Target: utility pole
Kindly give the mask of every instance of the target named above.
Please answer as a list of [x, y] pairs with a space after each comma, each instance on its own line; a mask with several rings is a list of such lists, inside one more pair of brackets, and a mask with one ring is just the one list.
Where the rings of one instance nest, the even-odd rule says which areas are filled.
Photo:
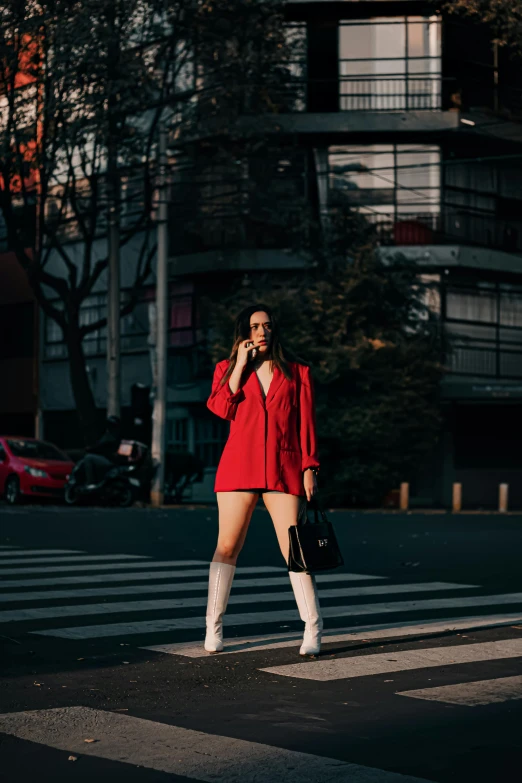
[[117, 162], [117, 153], [113, 139], [110, 139], [108, 154], [108, 287], [107, 348], [107, 415], [120, 416], [120, 400], [121, 388], [120, 365], [120, 308], [121, 304], [120, 287], [120, 214], [119, 204], [120, 198]]
[[108, 285], [107, 308], [107, 415], [120, 416], [121, 379], [120, 374], [120, 309], [121, 305], [120, 282], [120, 185], [118, 165], [118, 146], [117, 139], [120, 131], [117, 114], [118, 110], [118, 102], [116, 93], [119, 64], [119, 40], [116, 13], [116, 3], [108, 4], [107, 21], [110, 32], [108, 58], [108, 119], [107, 166], [108, 230]]
[[167, 133], [165, 120], [162, 115], [159, 124], [159, 157], [157, 243], [156, 302], [156, 384], [153, 413], [152, 457], [156, 470], [151, 492], [151, 501], [153, 506], [161, 506], [164, 500], [164, 493], [166, 442], [167, 375], [167, 335], [168, 313], [168, 245], [167, 182], [166, 178], [167, 156]]

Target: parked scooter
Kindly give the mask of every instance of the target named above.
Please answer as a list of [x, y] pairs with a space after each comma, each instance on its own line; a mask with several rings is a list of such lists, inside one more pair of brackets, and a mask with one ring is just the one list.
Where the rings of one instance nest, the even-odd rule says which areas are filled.
[[148, 459], [148, 449], [146, 445], [135, 441], [122, 440], [117, 453], [119, 463], [107, 471], [101, 480], [94, 484], [87, 484], [85, 480], [85, 472], [81, 460], [72, 471], [68, 482], [65, 488], [65, 500], [67, 504], [72, 505], [83, 503], [92, 503], [112, 506], [127, 507], [141, 497], [143, 469]]

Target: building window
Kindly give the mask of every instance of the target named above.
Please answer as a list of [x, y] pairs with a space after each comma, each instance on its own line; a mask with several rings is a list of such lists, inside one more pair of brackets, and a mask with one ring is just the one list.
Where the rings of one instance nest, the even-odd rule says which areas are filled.
[[318, 186], [323, 214], [327, 214], [332, 210], [346, 208], [356, 210], [375, 226], [383, 243], [408, 244], [426, 244], [431, 242], [433, 233], [439, 226], [441, 193], [440, 182], [440, 147], [424, 145], [391, 145], [337, 146], [330, 147], [323, 167], [320, 154], [316, 156], [318, 173]]
[[170, 296], [169, 345], [181, 347], [194, 345], [195, 339], [195, 325], [194, 310], [195, 306], [194, 297], [194, 286], [192, 282], [180, 283], [171, 286]]
[[187, 452], [189, 449], [189, 420], [188, 416], [183, 418], [169, 418], [167, 422], [167, 442], [169, 449], [178, 452]]
[[212, 468], [217, 467], [225, 443], [229, 432], [229, 423], [216, 417], [210, 418], [195, 418], [195, 450], [196, 456], [202, 460], [204, 466]]
[[285, 66], [289, 74], [288, 87], [288, 93], [281, 102], [281, 111], [305, 111], [307, 103], [307, 92], [306, 88], [307, 74], [306, 64], [307, 46], [307, 28], [305, 23], [299, 22], [294, 22], [284, 25], [285, 49], [286, 57]]
[[[146, 350], [149, 331], [148, 303], [145, 290], [143, 298], [138, 301], [132, 312], [121, 319], [121, 352], [129, 352], [137, 350]], [[80, 326], [89, 326], [107, 317], [107, 293], [97, 293], [87, 297], [82, 301], [79, 319]], [[46, 318], [45, 331], [45, 359], [62, 359], [67, 357], [67, 350], [61, 327], [50, 318]], [[83, 348], [85, 356], [89, 357], [102, 355], [106, 354], [107, 326], [102, 326], [87, 334], [83, 341]], [[130, 292], [122, 290], [121, 297], [122, 306], [129, 301]], [[52, 306], [63, 310], [63, 303], [55, 301]]]
[[339, 27], [339, 56], [340, 110], [435, 110], [441, 108], [441, 20], [438, 16], [422, 17], [413, 17], [401, 18], [378, 18], [361, 21], [342, 21]]
[[445, 328], [451, 339], [451, 350], [449, 360], [449, 369], [454, 373], [506, 379], [522, 379], [522, 286], [515, 286], [510, 284], [482, 281], [472, 285], [448, 285], [446, 289]]

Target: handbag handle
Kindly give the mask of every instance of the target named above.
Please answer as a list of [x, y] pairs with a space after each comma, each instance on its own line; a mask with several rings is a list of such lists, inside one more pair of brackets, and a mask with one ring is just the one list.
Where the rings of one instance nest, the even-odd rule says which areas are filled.
[[[320, 520], [319, 519], [319, 513], [321, 516], [324, 523], [328, 521], [324, 510], [317, 497], [316, 496], [312, 496], [311, 500], [306, 502], [304, 506], [303, 520], [302, 524], [318, 524]], [[308, 510], [309, 508], [313, 510], [314, 514], [314, 523], [310, 522], [308, 515]]]

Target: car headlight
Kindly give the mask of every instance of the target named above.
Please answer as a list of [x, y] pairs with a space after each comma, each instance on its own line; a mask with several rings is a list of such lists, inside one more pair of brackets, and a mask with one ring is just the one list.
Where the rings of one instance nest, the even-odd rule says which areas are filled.
[[25, 472], [34, 477], [45, 478], [49, 477], [48, 476], [48, 475], [45, 471], [28, 466], [24, 467]]

